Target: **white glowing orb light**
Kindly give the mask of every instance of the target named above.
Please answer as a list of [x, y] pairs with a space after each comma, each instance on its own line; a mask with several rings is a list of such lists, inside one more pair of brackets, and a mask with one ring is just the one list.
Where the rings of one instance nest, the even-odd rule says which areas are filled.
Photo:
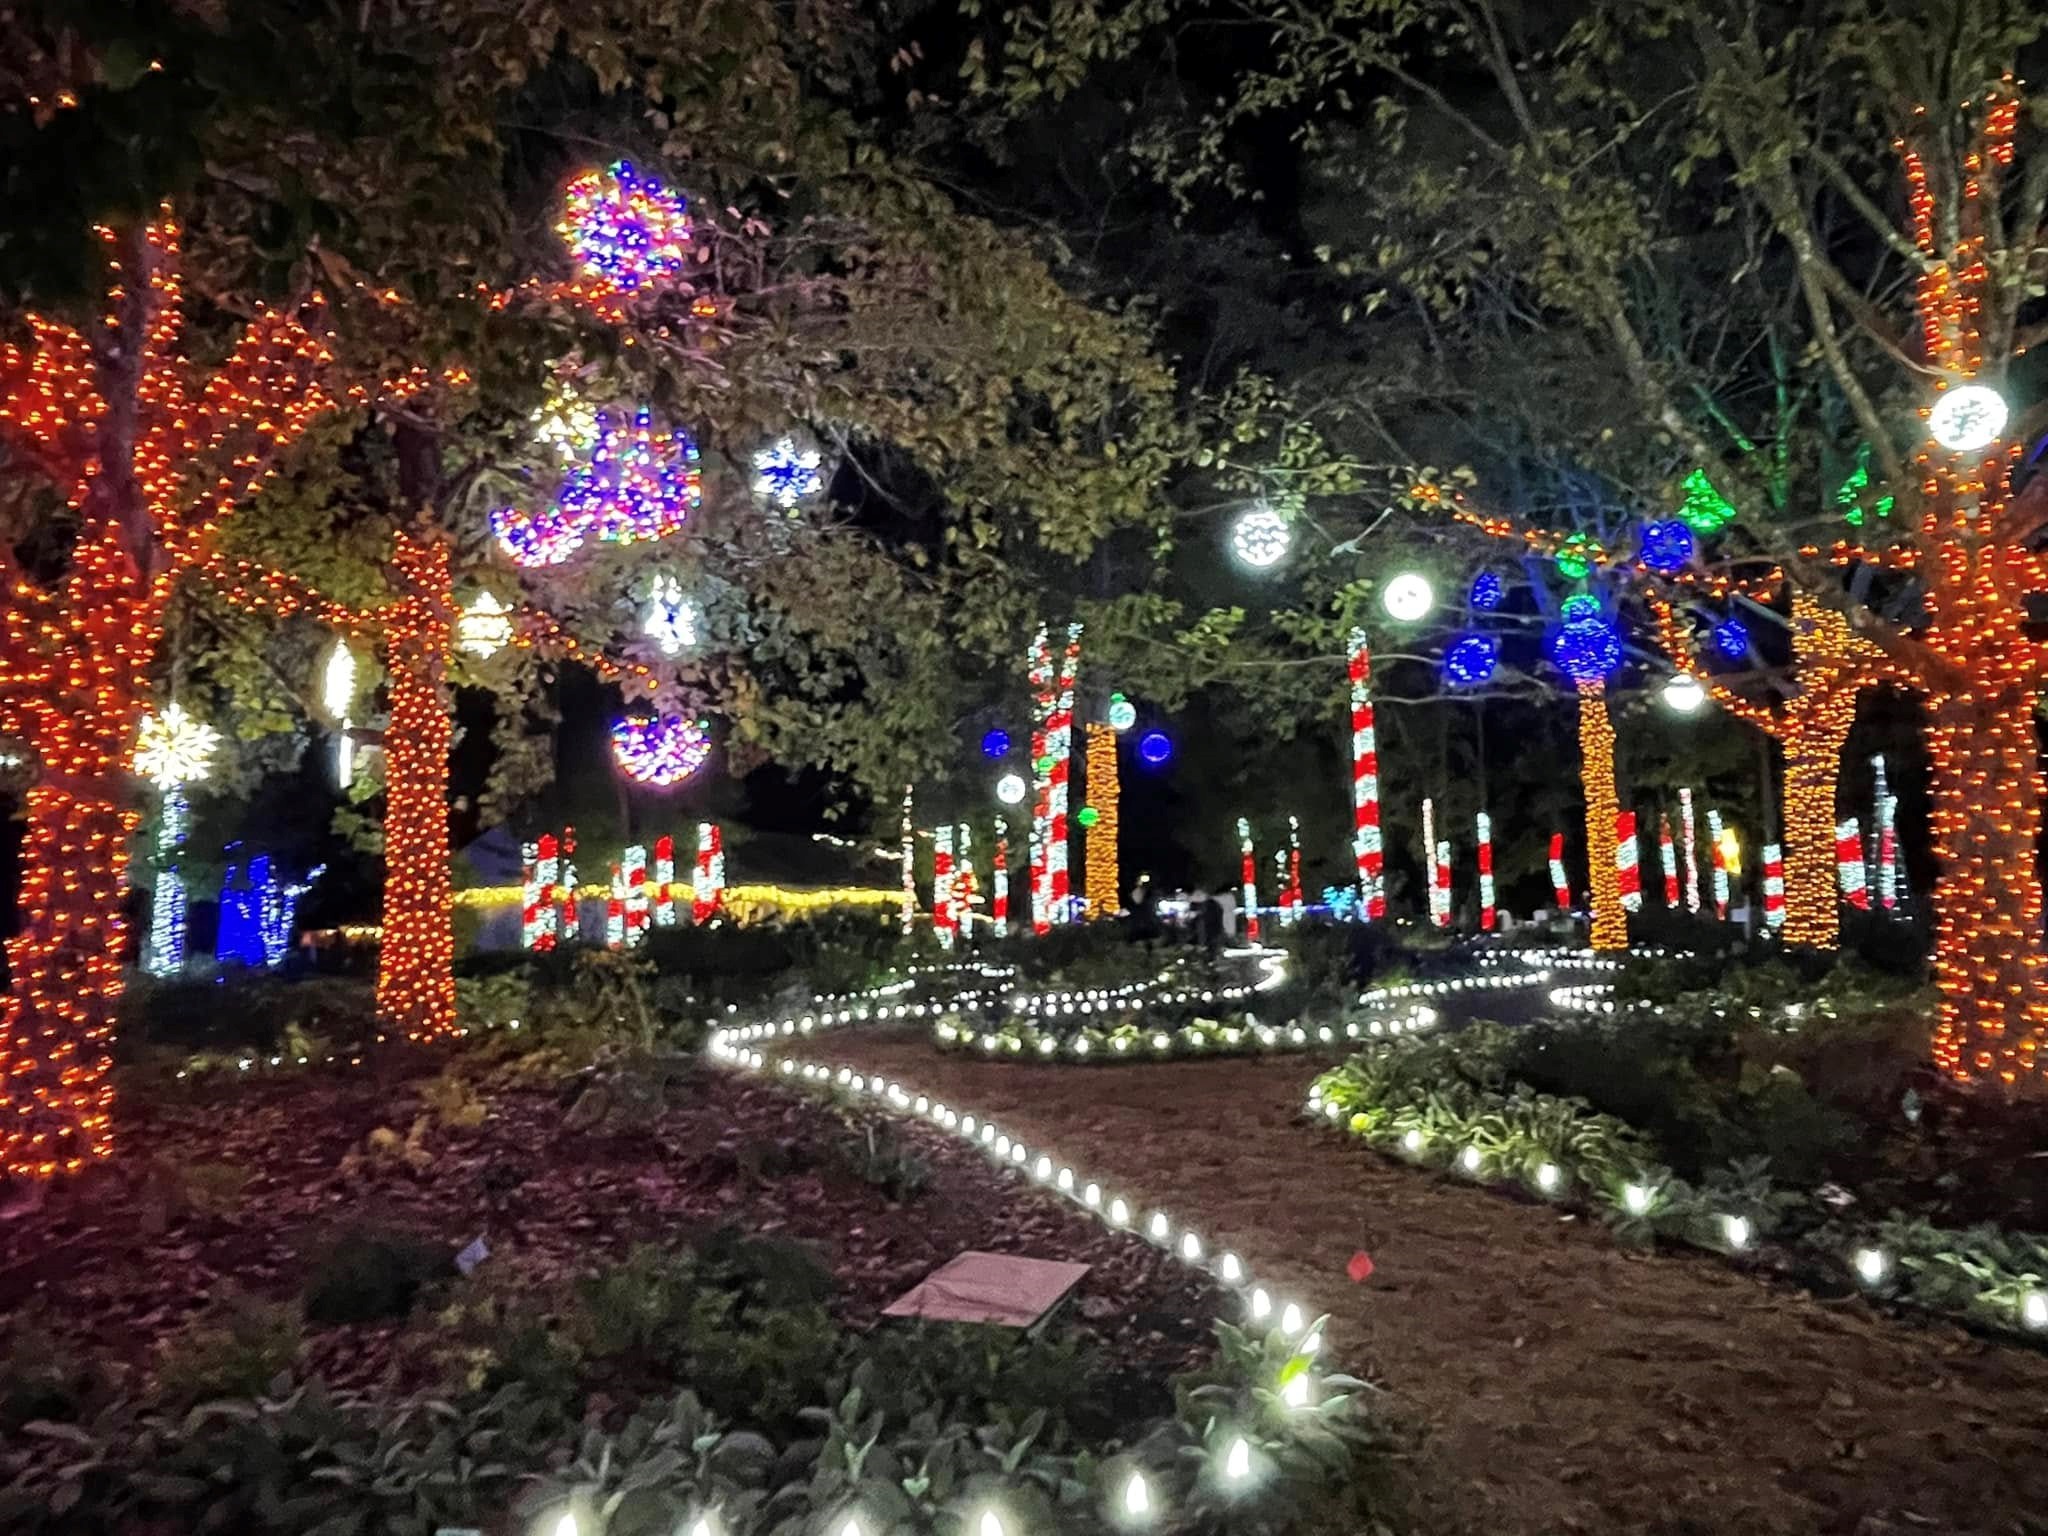
[[1224, 1471], [1225, 1479], [1234, 1482], [1242, 1481], [1250, 1475], [1250, 1453], [1248, 1443], [1241, 1437], [1236, 1437], [1227, 1451]]
[[336, 640], [328, 655], [322, 670], [322, 703], [327, 712], [337, 720], [346, 720], [354, 697], [356, 685], [356, 664], [354, 655], [345, 641]]
[[564, 1512], [553, 1524], [551, 1536], [579, 1536], [579, 1526], [573, 1512]]
[[1747, 1218], [1737, 1215], [1724, 1215], [1721, 1220], [1724, 1237], [1730, 1250], [1740, 1250], [1748, 1246], [1752, 1235], [1752, 1227]]
[[1679, 673], [1669, 679], [1661, 691], [1661, 701], [1666, 708], [1679, 715], [1688, 716], [1697, 712], [1707, 701], [1706, 692], [1698, 680], [1690, 674]]
[[1019, 774], [1011, 773], [1003, 776], [996, 782], [995, 791], [998, 800], [1007, 805], [1016, 805], [1023, 801], [1027, 792], [1026, 782]]
[[1953, 452], [1970, 452], [1988, 447], [2002, 434], [2008, 419], [2008, 405], [1997, 392], [1983, 384], [1965, 383], [1948, 390], [1935, 401], [1928, 418], [1929, 435], [1941, 446]]
[[1240, 562], [1254, 569], [1266, 569], [1276, 564], [1286, 555], [1291, 543], [1291, 531], [1286, 521], [1270, 508], [1262, 504], [1243, 513], [1236, 519], [1231, 532], [1231, 551]]
[[656, 576], [651, 585], [649, 603], [643, 617], [643, 633], [656, 644], [664, 656], [674, 658], [697, 645], [697, 606], [685, 598], [680, 580], [672, 574], [663, 573]]
[[1855, 1256], [1855, 1266], [1861, 1279], [1868, 1285], [1877, 1285], [1883, 1280], [1888, 1267], [1885, 1255], [1877, 1249], [1863, 1248]]
[[1128, 730], [1137, 722], [1137, 708], [1121, 693], [1114, 693], [1111, 697], [1105, 720], [1115, 732], [1121, 733]]
[[1637, 1183], [1628, 1183], [1623, 1190], [1623, 1200], [1626, 1210], [1632, 1215], [1640, 1216], [1648, 1211], [1651, 1201], [1651, 1192], [1648, 1187]]
[[706, 1516], [697, 1520], [689, 1529], [689, 1536], [717, 1536], [717, 1529], [711, 1517]]
[[507, 645], [512, 637], [512, 621], [509, 610], [492, 592], [484, 591], [461, 611], [456, 624], [457, 641], [461, 649], [481, 658], [489, 658]]
[[1006, 1536], [1006, 1530], [1003, 1522], [994, 1510], [983, 1511], [978, 1523], [978, 1536]]
[[160, 714], [153, 713], [143, 718], [134, 757], [134, 770], [163, 792], [204, 779], [210, 771], [212, 757], [222, 738], [216, 730], [188, 714], [179, 703], [173, 702]]
[[1132, 1518], [1140, 1518], [1148, 1514], [1151, 1508], [1151, 1500], [1149, 1487], [1142, 1473], [1134, 1471], [1125, 1484], [1121, 1501], [1124, 1514]]
[[1417, 572], [1403, 572], [1389, 579], [1382, 592], [1382, 605], [1389, 616], [1398, 622], [1407, 623], [1419, 622], [1433, 610], [1435, 599], [1433, 587], [1426, 577]]
[[1301, 1371], [1293, 1375], [1284, 1385], [1281, 1392], [1281, 1399], [1288, 1407], [1299, 1408], [1308, 1406], [1311, 1398], [1311, 1391], [1307, 1371]]

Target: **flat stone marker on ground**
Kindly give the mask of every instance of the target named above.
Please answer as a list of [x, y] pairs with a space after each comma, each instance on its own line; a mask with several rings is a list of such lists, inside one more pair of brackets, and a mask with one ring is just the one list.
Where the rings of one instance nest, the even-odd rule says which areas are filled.
[[884, 1316], [995, 1324], [1023, 1329], [1034, 1327], [1067, 1296], [1091, 1267], [1086, 1264], [1040, 1260], [1012, 1255], [967, 1251], [953, 1258], [883, 1310]]

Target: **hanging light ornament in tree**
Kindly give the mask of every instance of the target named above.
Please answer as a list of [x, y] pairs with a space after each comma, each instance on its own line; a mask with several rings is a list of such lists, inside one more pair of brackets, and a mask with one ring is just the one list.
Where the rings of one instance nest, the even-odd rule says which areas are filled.
[[1278, 513], [1262, 503], [1240, 514], [1232, 526], [1231, 545], [1233, 553], [1240, 562], [1254, 569], [1264, 569], [1273, 566], [1285, 556], [1291, 543], [1291, 529]]
[[1443, 677], [1453, 686], [1472, 687], [1483, 685], [1492, 679], [1497, 668], [1499, 649], [1498, 641], [1491, 636], [1473, 633], [1458, 637], [1445, 652], [1442, 665]]
[[1155, 768], [1162, 766], [1171, 758], [1173, 749], [1171, 739], [1164, 732], [1152, 731], [1141, 738], [1138, 747], [1138, 754], [1142, 761]]
[[611, 735], [614, 758], [629, 779], [665, 789], [683, 781], [700, 769], [710, 754], [711, 742], [705, 723], [675, 715], [647, 716], [626, 716], [613, 723]]
[[335, 746], [335, 765], [337, 785], [345, 791], [353, 782], [354, 752], [350, 713], [356, 689], [357, 668], [354, 653], [345, 639], [337, 639], [330, 650], [322, 671], [322, 704], [337, 726]]
[[1741, 619], [1732, 616], [1714, 626], [1712, 633], [1713, 642], [1722, 655], [1732, 660], [1742, 660], [1748, 653], [1750, 638], [1747, 626]]
[[204, 779], [210, 771], [212, 757], [221, 740], [218, 731], [188, 714], [180, 703], [172, 702], [160, 713], [151, 713], [143, 718], [133, 759], [135, 771], [163, 792]]
[[1683, 519], [1668, 519], [1644, 524], [1640, 539], [1640, 558], [1645, 565], [1663, 574], [1674, 574], [1688, 565], [1696, 554], [1697, 544], [1692, 530]]
[[536, 515], [514, 507], [495, 508], [489, 520], [501, 545], [516, 563], [530, 568], [557, 565], [571, 558], [591, 537], [619, 545], [657, 540], [678, 532], [702, 500], [699, 452], [694, 440], [681, 427], [657, 434], [649, 411], [642, 409], [628, 421], [621, 412], [599, 411], [597, 438], [588, 455], [568, 471], [552, 505]]
[[1735, 508], [1716, 488], [1703, 470], [1694, 468], [1680, 485], [1683, 499], [1677, 516], [1698, 535], [1707, 536], [1719, 531], [1735, 518]]
[[1661, 691], [1661, 699], [1666, 708], [1679, 715], [1689, 716], [1697, 712], [1706, 701], [1706, 693], [1696, 678], [1686, 673], [1677, 673], [1667, 680]]
[[1601, 610], [1597, 599], [1583, 593], [1566, 600], [1562, 610], [1563, 622], [1550, 638], [1551, 659], [1576, 683], [1603, 682], [1619, 667], [1623, 655], [1620, 632]]
[[1427, 578], [1417, 572], [1403, 572], [1390, 579], [1382, 590], [1382, 605], [1390, 617], [1401, 623], [1417, 623], [1429, 614], [1435, 603], [1434, 589]]
[[755, 492], [763, 501], [790, 512], [823, 489], [822, 456], [817, 450], [804, 448], [792, 437], [784, 436], [752, 455], [755, 471]]
[[652, 581], [648, 606], [643, 617], [643, 633], [657, 645], [663, 655], [670, 658], [678, 657], [697, 644], [697, 613], [695, 605], [685, 598], [680, 579], [670, 573], [658, 573]]
[[1995, 443], [2004, 430], [2009, 414], [2007, 404], [1995, 390], [1977, 383], [1964, 383], [1947, 390], [1939, 396], [1928, 415], [1928, 434], [1943, 448], [1959, 453], [1981, 450]]
[[489, 658], [511, 641], [513, 627], [509, 609], [491, 592], [485, 590], [461, 611], [456, 624], [457, 642], [461, 649], [480, 658]]
[[998, 800], [1007, 805], [1015, 805], [1023, 802], [1028, 792], [1028, 786], [1021, 775], [1009, 772], [997, 780], [995, 791]]
[[1000, 759], [1008, 753], [1012, 744], [1011, 738], [1007, 732], [999, 728], [993, 728], [984, 734], [979, 748], [985, 757], [992, 759]]
[[534, 440], [566, 465], [572, 464], [589, 452], [597, 440], [597, 408], [567, 383], [559, 380], [550, 384], [546, 400], [531, 415]]
[[589, 169], [571, 180], [565, 192], [563, 217], [557, 227], [573, 260], [585, 273], [627, 293], [678, 276], [686, 265], [691, 236], [686, 199], [656, 178], [639, 173], [630, 162], [621, 159], [608, 169]]
[[1136, 723], [1137, 715], [1136, 707], [1120, 692], [1112, 693], [1106, 713], [1106, 721], [1112, 730], [1119, 733], [1127, 731]]
[[1500, 574], [1486, 569], [1476, 575], [1469, 590], [1468, 599], [1470, 607], [1477, 611], [1491, 612], [1500, 608], [1505, 596], [1505, 584]]

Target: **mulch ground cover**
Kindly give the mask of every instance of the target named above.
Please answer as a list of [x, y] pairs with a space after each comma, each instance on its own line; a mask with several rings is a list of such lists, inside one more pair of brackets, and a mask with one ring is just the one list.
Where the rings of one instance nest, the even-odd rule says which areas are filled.
[[[491, 1249], [481, 1274], [537, 1285], [586, 1273], [642, 1243], [683, 1243], [721, 1227], [799, 1239], [827, 1259], [838, 1284], [830, 1309], [844, 1325], [869, 1328], [887, 1303], [965, 1248], [1091, 1264], [1067, 1312], [1125, 1373], [1157, 1381], [1208, 1356], [1219, 1299], [1201, 1279], [1145, 1243], [1109, 1230], [958, 1141], [910, 1124], [898, 1130], [931, 1171], [924, 1189], [898, 1202], [850, 1169], [845, 1152], [853, 1133], [804, 1094], [702, 1065], [671, 1089], [667, 1106], [628, 1136], [567, 1128], [560, 1094], [544, 1088], [488, 1093], [488, 1116], [475, 1128], [430, 1127], [410, 1160], [360, 1158], [365, 1138], [383, 1126], [404, 1135], [417, 1116], [420, 1079], [378, 1082], [369, 1075], [307, 1072], [222, 1080], [155, 1102], [132, 1095], [121, 1106], [119, 1159], [53, 1191], [41, 1207], [0, 1221], [0, 1318], [42, 1299], [53, 1328], [125, 1362], [146, 1366], [159, 1345], [227, 1286], [277, 1300], [298, 1294], [322, 1250], [347, 1231], [403, 1232], [457, 1249], [482, 1235]], [[396, 1341], [420, 1320], [309, 1328], [302, 1363], [342, 1386], [395, 1381]], [[210, 1164], [247, 1174], [226, 1209], [206, 1213], [164, 1192]]]
[[[1624, 1250], [1596, 1225], [1374, 1156], [1349, 1138], [1312, 1129], [1298, 1118], [1313, 1062], [1230, 1060], [1093, 1068], [996, 1063], [935, 1052], [921, 1031], [847, 1031], [806, 1043], [803, 1055], [883, 1073], [1066, 1156], [1084, 1177], [1110, 1178], [1246, 1255], [1261, 1274], [1312, 1309], [1331, 1312], [1336, 1361], [1387, 1385], [1393, 1406], [1423, 1429], [1412, 1503], [1430, 1533], [1644, 1532], [1672, 1536], [1879, 1536], [1928, 1531], [2008, 1536], [2048, 1531], [2048, 1357], [1939, 1323], [1894, 1316], [1858, 1298], [1817, 1299], [1702, 1255]], [[1347, 1277], [1347, 1261], [1362, 1248], [1376, 1267], [1362, 1285]]]

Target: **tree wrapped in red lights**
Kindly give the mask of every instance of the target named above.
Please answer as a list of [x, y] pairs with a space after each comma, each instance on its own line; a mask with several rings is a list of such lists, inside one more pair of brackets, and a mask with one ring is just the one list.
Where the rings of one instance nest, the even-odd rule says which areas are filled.
[[108, 1045], [120, 992], [125, 926], [119, 913], [138, 798], [125, 767], [152, 693], [151, 672], [170, 594], [180, 574], [205, 556], [212, 530], [255, 489], [311, 421], [337, 403], [325, 383], [333, 359], [317, 295], [292, 311], [262, 310], [217, 369], [200, 369], [184, 354], [178, 230], [166, 211], [155, 223], [102, 231], [109, 276], [105, 313], [82, 329], [43, 316], [29, 316], [30, 345], [0, 347], [0, 435], [40, 484], [14, 491], [60, 497], [74, 531], [68, 549], [6, 547], [8, 594], [0, 635], [0, 728], [32, 757], [22, 861], [21, 931], [8, 945], [12, 984], [0, 1022], [0, 1173], [28, 1177], [73, 1170], [112, 1151]]

